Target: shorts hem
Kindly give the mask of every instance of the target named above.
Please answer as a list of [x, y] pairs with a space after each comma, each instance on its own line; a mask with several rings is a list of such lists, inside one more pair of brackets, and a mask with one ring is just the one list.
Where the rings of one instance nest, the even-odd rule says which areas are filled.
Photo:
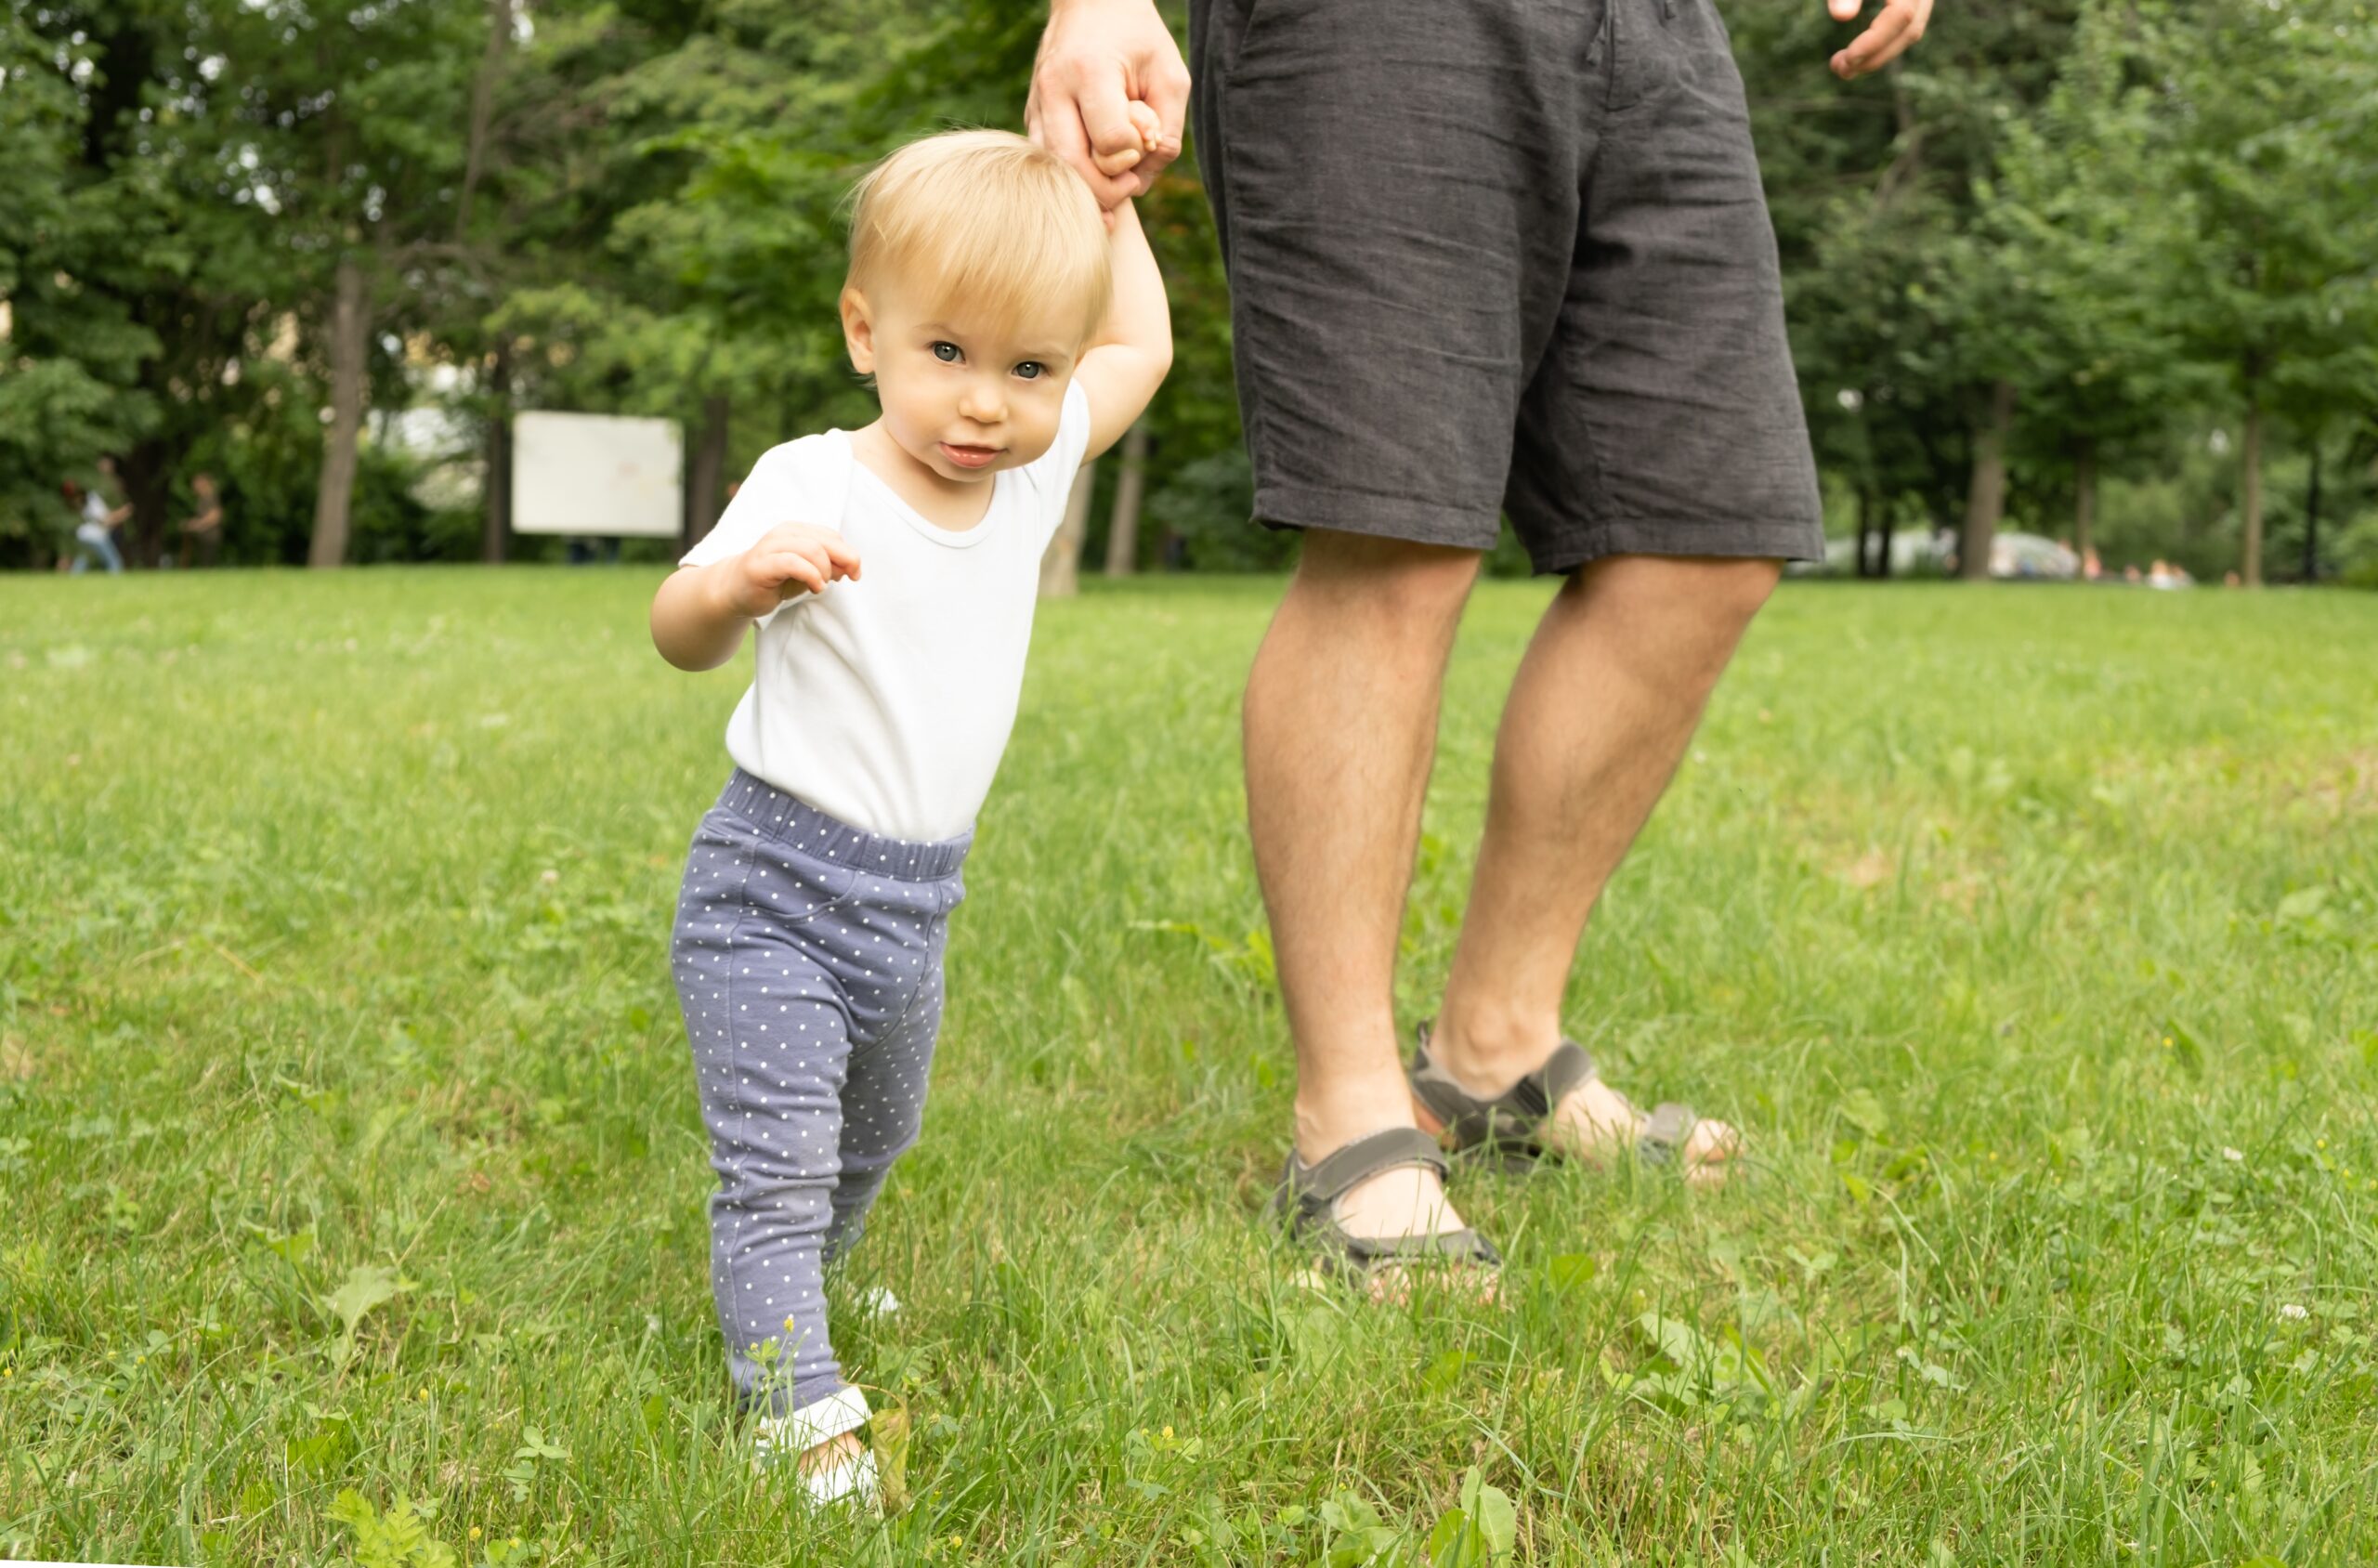
[[1824, 537], [1820, 524], [1678, 522], [1649, 519], [1633, 519], [1601, 523], [1568, 533], [1552, 546], [1529, 549], [1535, 575], [1565, 575], [1601, 558], [1623, 555], [1684, 557], [1756, 558], [1806, 561], [1824, 559]]
[[1316, 529], [1485, 552], [1493, 548], [1499, 533], [1499, 507], [1484, 512], [1374, 493], [1311, 488], [1260, 486], [1254, 494], [1253, 519], [1274, 529]]

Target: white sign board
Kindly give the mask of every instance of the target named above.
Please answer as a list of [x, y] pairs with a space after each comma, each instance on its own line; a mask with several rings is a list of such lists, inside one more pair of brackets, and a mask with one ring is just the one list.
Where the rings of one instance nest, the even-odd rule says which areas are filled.
[[683, 435], [679, 423], [665, 419], [541, 412], [519, 413], [513, 422], [512, 527], [518, 533], [677, 538], [682, 527]]

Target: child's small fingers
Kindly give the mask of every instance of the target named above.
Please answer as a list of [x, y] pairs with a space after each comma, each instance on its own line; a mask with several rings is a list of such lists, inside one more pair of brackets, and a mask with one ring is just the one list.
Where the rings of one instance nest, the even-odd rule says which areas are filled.
[[822, 592], [825, 582], [817, 566], [797, 551], [788, 550], [773, 554], [761, 566], [771, 585], [782, 596], [790, 584], [797, 582], [813, 592]]
[[1093, 161], [1101, 173], [1111, 178], [1117, 177], [1134, 167], [1141, 162], [1143, 155], [1140, 150], [1127, 149], [1111, 153], [1097, 155]]

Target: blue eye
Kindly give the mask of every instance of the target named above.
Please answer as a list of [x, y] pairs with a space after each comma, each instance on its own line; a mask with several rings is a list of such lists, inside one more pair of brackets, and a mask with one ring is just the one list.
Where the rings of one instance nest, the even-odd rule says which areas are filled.
[[1018, 364], [1015, 369], [1015, 373], [1020, 377], [1026, 380], [1038, 379], [1046, 373], [1047, 368], [1038, 361], [1025, 361]]
[[931, 346], [931, 350], [936, 358], [946, 363], [955, 363], [960, 357], [960, 351], [955, 345], [945, 341], [935, 341]]

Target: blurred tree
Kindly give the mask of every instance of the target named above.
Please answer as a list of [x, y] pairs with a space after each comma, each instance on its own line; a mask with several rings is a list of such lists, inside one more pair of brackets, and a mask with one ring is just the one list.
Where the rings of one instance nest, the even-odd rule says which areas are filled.
[[2378, 33], [2371, 0], [2293, 0], [2267, 6], [2214, 6], [2132, 0], [2137, 70], [2160, 95], [2155, 184], [2142, 199], [2184, 202], [2194, 226], [2169, 288], [2192, 352], [2225, 370], [2243, 429], [2240, 454], [2241, 577], [2251, 585], [2264, 579], [2264, 471], [2267, 418], [2275, 412], [2315, 438], [2326, 425], [2378, 407]]
[[64, 27], [62, 36], [43, 37], [27, 10], [14, 6], [0, 20], [0, 164], [10, 172], [0, 187], [0, 537], [37, 564], [45, 563], [72, 524], [59, 490], [63, 478], [88, 472], [101, 453], [122, 451], [157, 418], [154, 401], [138, 391], [141, 361], [157, 351], [156, 336], [135, 321], [125, 285], [137, 281], [141, 264], [124, 255], [118, 236], [152, 227], [138, 220], [155, 198], [120, 168], [93, 116], [100, 51], [85, 27]]
[[2131, 457], [2145, 443], [2169, 435], [2171, 408], [2211, 390], [2185, 357], [2175, 262], [2189, 238], [2187, 204], [2159, 198], [2154, 178], [2154, 96], [2129, 72], [2128, 8], [2094, 4], [2084, 11], [2060, 79], [2039, 111], [2006, 126], [1993, 177], [1979, 186], [1974, 261], [1960, 271], [1968, 292], [1963, 313], [1996, 376], [2020, 391], [2022, 415], [2013, 436], [2033, 469], [2069, 471], [2074, 549], [2084, 556], [2093, 548], [2100, 464]]

